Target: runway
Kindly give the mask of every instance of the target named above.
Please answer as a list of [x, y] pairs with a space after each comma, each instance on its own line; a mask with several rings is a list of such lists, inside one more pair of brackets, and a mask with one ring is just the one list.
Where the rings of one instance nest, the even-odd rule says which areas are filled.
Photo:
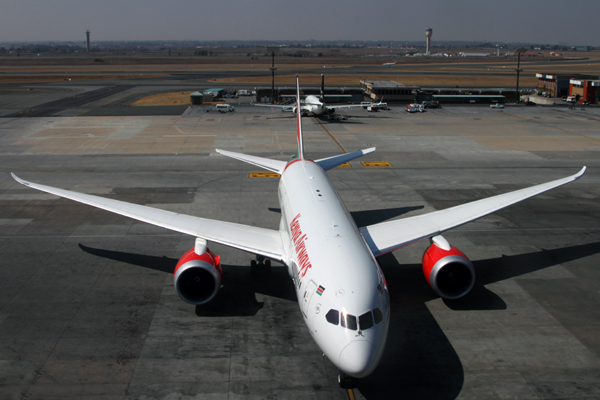
[[[250, 254], [212, 243], [211, 250], [223, 258], [224, 286], [212, 304], [195, 307], [181, 301], [174, 291], [171, 272], [180, 256], [192, 246], [195, 239], [29, 189], [12, 180], [8, 171], [30, 181], [194, 215], [278, 229], [277, 178], [249, 178], [258, 168], [216, 154], [215, 148], [286, 160], [295, 152], [295, 122], [288, 114], [268, 108], [238, 107], [234, 113], [218, 114], [191, 107], [176, 123], [177, 115], [94, 116], [85, 112], [109, 101], [118, 110], [121, 96], [134, 94], [129, 90], [56, 110], [51, 116], [0, 118], [0, 252], [0, 399], [99, 399], [223, 398], [348, 399], [350, 394], [337, 386], [335, 367], [320, 353], [304, 325], [286, 269], [277, 265], [270, 280], [250, 280]], [[420, 214], [570, 175], [586, 164], [589, 170], [581, 180], [443, 234], [472, 259], [477, 273], [476, 287], [466, 298], [450, 302], [438, 298], [424, 279], [419, 261], [428, 243], [421, 242], [379, 258], [391, 295], [392, 322], [384, 359], [372, 375], [362, 380], [352, 394], [357, 399], [434, 398], [438, 399], [569, 398], [600, 398], [600, 269], [600, 172], [600, 109], [573, 110], [557, 107], [508, 107], [503, 110], [468, 107], [449, 107], [410, 115], [400, 107], [378, 113], [354, 110], [347, 121], [333, 122], [304, 118], [306, 154], [315, 159], [374, 146], [379, 150], [328, 174], [359, 226]], [[387, 162], [390, 167], [364, 167], [360, 161]]]

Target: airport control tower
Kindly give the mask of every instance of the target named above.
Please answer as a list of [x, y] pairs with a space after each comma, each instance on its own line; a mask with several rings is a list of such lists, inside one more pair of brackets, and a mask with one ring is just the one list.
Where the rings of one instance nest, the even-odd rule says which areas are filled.
[[432, 30], [431, 28], [427, 28], [425, 33], [426, 33], [427, 42], [426, 49], [426, 55], [429, 56], [430, 54], [430, 42], [432, 34]]

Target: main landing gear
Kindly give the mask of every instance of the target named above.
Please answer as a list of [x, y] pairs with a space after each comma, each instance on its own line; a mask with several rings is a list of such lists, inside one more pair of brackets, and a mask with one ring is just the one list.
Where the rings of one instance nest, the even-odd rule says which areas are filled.
[[255, 260], [251, 260], [251, 277], [254, 278], [264, 277], [266, 278], [270, 277], [271, 273], [271, 260], [265, 259], [265, 257], [257, 255]]
[[338, 383], [341, 388], [346, 389], [352, 389], [356, 387], [357, 383], [357, 378], [352, 377], [340, 371], [338, 374]]

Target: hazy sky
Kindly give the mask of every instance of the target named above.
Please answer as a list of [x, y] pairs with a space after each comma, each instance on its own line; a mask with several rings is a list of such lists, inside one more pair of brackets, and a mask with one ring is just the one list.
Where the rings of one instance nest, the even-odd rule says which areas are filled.
[[282, 0], [170, 0], [3, 0], [0, 15], [0, 43], [6, 41], [48, 41], [85, 40], [85, 29], [90, 29], [92, 40], [223, 40], [228, 39], [265, 40], [272, 39], [295, 40], [317, 39], [330, 40], [424, 40], [427, 26], [433, 29], [433, 40], [515, 41], [558, 44], [600, 45], [600, 0], [426, 0], [422, 1], [386, 0], [347, 0], [343, 1], [313, 0], [290, 1]]

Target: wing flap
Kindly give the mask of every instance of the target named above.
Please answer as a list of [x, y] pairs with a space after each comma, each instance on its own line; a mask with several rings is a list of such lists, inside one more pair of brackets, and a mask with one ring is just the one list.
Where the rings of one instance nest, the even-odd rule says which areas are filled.
[[284, 252], [281, 237], [278, 231], [239, 224], [196, 217], [187, 215], [102, 197], [80, 193], [25, 181], [12, 174], [15, 180], [22, 184], [38, 190], [69, 199], [164, 228], [204, 239], [256, 254], [262, 255], [280, 261], [284, 261]]
[[384, 254], [426, 238], [437, 235], [445, 231], [467, 223], [519, 202], [547, 191], [579, 179], [585, 173], [586, 167], [583, 167], [578, 173], [568, 177], [507, 193], [418, 216], [393, 221], [385, 222], [361, 228], [359, 228], [368, 245], [375, 256]]

